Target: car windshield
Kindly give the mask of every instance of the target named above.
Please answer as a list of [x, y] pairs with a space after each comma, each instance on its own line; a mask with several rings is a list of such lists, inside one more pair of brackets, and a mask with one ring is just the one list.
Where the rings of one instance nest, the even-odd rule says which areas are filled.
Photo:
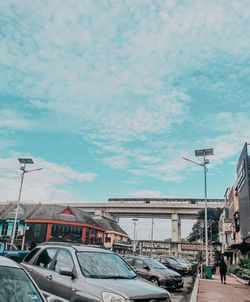
[[184, 259], [180, 258], [176, 258], [179, 262], [183, 263], [187, 263]]
[[178, 265], [178, 262], [171, 258], [166, 258], [166, 260], [170, 263], [174, 265]]
[[88, 277], [92, 278], [109, 279], [107, 278], [124, 279], [132, 279], [137, 277], [133, 270], [127, 265], [125, 261], [121, 259], [118, 255], [110, 253], [96, 252], [77, 252], [77, 257], [83, 274]]
[[164, 265], [157, 261], [153, 259], [149, 258], [144, 258], [143, 260], [149, 264], [154, 268], [158, 269], [162, 269], [166, 270], [166, 267]]
[[0, 266], [0, 293], [1, 301], [24, 302], [42, 302], [44, 301], [34, 285], [25, 272], [25, 271], [19, 268], [6, 267]]

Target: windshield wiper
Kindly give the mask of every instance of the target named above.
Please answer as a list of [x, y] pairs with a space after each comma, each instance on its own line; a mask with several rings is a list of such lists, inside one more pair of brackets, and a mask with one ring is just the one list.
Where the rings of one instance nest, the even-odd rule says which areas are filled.
[[101, 278], [106, 279], [131, 279], [135, 277], [136, 277], [138, 276], [133, 276], [132, 278], [128, 276], [119, 276], [113, 275], [115, 276], [104, 276]]

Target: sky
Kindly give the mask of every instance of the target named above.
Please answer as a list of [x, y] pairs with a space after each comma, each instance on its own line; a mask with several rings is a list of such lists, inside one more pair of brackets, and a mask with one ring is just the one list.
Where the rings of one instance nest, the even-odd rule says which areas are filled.
[[[214, 148], [214, 155], [210, 157], [208, 176], [208, 198], [223, 198], [226, 188], [232, 186], [236, 180], [236, 164], [245, 142], [250, 142], [250, 85], [249, 81], [250, 17], [249, 1], [211, 0], [207, 1], [173, 0], [115, 0], [55, 1], [37, 0], [9, 1], [0, 0], [0, 201], [17, 200], [20, 183], [19, 157], [31, 157], [35, 163], [29, 169], [44, 168], [25, 175], [21, 201], [33, 202], [105, 202], [112, 197], [170, 197], [199, 198], [204, 196], [204, 183], [202, 167], [183, 160], [184, 157], [201, 162], [194, 154], [195, 149]], [[145, 239], [149, 236], [150, 222], [144, 220], [138, 235]], [[155, 221], [155, 228], [165, 229], [164, 237], [169, 238], [170, 222]], [[187, 234], [190, 230], [192, 222], [183, 222], [183, 233]], [[131, 235], [131, 221], [123, 221], [122, 226]], [[163, 238], [160, 231], [155, 234], [156, 238]]]

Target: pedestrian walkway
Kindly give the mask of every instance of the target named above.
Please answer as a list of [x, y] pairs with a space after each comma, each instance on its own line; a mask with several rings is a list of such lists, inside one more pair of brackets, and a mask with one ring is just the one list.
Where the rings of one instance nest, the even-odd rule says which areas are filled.
[[222, 284], [220, 280], [220, 274], [214, 274], [212, 280], [204, 279], [200, 279], [199, 286], [197, 302], [211, 302], [209, 301], [218, 302], [250, 302], [250, 286], [244, 285], [234, 278], [228, 275], [227, 276], [227, 280], [226, 284]]

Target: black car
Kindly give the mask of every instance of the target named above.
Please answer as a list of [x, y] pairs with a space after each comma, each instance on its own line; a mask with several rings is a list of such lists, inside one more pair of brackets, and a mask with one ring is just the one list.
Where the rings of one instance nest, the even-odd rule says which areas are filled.
[[175, 271], [167, 268], [159, 262], [151, 258], [142, 256], [127, 256], [123, 259], [136, 271], [136, 273], [140, 276], [145, 279], [150, 281], [154, 284], [160, 286], [168, 288], [182, 288], [184, 283], [181, 275]]
[[162, 256], [154, 259], [158, 261], [168, 268], [175, 270], [177, 272], [182, 275], [182, 276], [187, 275], [187, 268], [179, 263], [175, 260], [173, 258], [165, 257]]

